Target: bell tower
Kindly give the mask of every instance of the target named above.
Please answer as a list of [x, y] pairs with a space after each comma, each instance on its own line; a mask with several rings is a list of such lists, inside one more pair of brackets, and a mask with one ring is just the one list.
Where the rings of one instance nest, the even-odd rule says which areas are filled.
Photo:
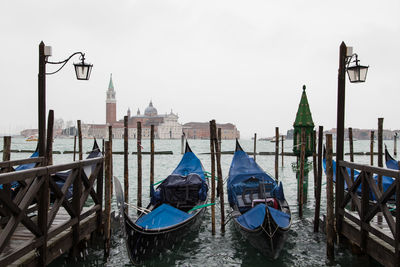
[[116, 122], [116, 103], [115, 92], [113, 83], [112, 78], [112, 74], [110, 74], [110, 79], [108, 89], [106, 93], [106, 124], [111, 124], [115, 122]]

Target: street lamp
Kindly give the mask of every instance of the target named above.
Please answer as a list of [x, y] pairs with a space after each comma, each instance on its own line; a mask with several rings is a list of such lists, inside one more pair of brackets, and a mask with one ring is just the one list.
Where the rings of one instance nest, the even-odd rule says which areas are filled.
[[[343, 161], [344, 147], [344, 130], [345, 108], [345, 73], [347, 72], [351, 83], [356, 83], [365, 82], [368, 69], [368, 66], [363, 66], [359, 64], [358, 55], [354, 53], [352, 47], [347, 47], [343, 41], [340, 46], [339, 62], [338, 81], [337, 123], [336, 153], [336, 165]], [[337, 211], [342, 203], [344, 196], [344, 178], [340, 171], [339, 165], [336, 166], [336, 197], [335, 210], [337, 231], [340, 235], [342, 226], [343, 216]]]
[[[76, 52], [63, 61], [55, 62], [48, 61], [48, 59], [52, 54], [52, 50], [50, 46], [45, 46], [42, 40], [39, 46], [39, 62], [38, 85], [38, 133], [39, 137], [38, 140], [39, 156], [44, 156], [46, 147], [45, 144], [45, 133], [46, 125], [45, 127], [46, 119], [46, 75], [51, 75], [56, 73], [60, 71], [66, 64], [70, 59], [76, 55], [80, 55], [81, 62], [77, 63], [74, 63], [76, 78], [79, 80], [89, 80], [91, 72], [93, 65], [91, 64], [85, 63], [85, 54], [81, 52]], [[46, 64], [61, 65], [60, 68], [53, 72], [46, 73]]]
[[351, 83], [354, 83], [365, 82], [369, 66], [364, 66], [359, 64], [358, 56], [356, 53], [352, 54], [352, 49], [351, 47], [347, 47], [346, 64], [346, 68], [349, 79]]

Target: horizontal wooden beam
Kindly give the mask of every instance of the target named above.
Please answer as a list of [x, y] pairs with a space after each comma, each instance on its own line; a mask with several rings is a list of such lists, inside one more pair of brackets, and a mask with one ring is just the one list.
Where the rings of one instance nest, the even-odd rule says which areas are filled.
[[379, 174], [385, 176], [391, 177], [395, 179], [399, 178], [400, 176], [400, 171], [378, 167], [375, 167], [367, 165], [360, 164], [344, 161], [339, 161], [338, 166], [345, 167], [352, 169], [354, 169], [371, 173]]
[[61, 171], [69, 170], [91, 165], [94, 165], [98, 163], [103, 162], [103, 157], [99, 157], [97, 158], [88, 159], [80, 161], [76, 161], [72, 163], [56, 165], [51, 166], [34, 168], [32, 169], [0, 174], [0, 184], [7, 184], [16, 181], [24, 180], [28, 178], [46, 175], [47, 173], [51, 175]]

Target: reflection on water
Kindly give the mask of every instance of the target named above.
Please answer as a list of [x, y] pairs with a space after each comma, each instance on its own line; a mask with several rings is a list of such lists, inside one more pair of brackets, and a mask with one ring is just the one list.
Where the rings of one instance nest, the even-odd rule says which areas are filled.
[[[249, 245], [233, 227], [232, 222], [228, 223], [225, 235], [221, 235], [217, 224], [217, 232], [216, 236], [211, 236], [211, 220], [210, 209], [208, 209], [198, 233], [192, 233], [185, 237], [183, 241], [172, 249], [158, 255], [154, 255], [153, 259], [145, 261], [141, 266], [271, 266], [325, 266], [326, 245], [325, 235], [313, 232], [314, 203], [313, 194], [313, 173], [309, 173], [309, 184], [308, 201], [305, 206], [303, 219], [299, 219], [296, 202], [297, 193], [296, 189], [297, 183], [290, 164], [295, 161], [295, 157], [284, 157], [284, 167], [279, 167], [279, 179], [283, 182], [286, 197], [292, 210], [293, 222], [287, 241], [278, 259], [274, 261], [267, 259]], [[74, 263], [64, 258], [57, 259], [51, 266], [131, 266], [126, 250], [125, 243], [119, 229], [114, 229], [111, 252], [107, 262], [103, 261], [103, 245], [100, 241], [95, 248], [89, 248], [87, 257], [85, 261]], [[174, 155], [155, 155], [155, 182], [159, 181], [169, 175], [181, 159], [180, 140], [155, 140], [155, 151], [173, 150]], [[372, 262], [364, 257], [353, 256], [347, 249], [336, 249], [335, 262], [337, 266], [379, 266], [377, 262]], [[189, 140], [193, 152], [197, 154], [207, 171], [210, 171], [210, 156], [206, 154], [200, 154], [209, 152], [209, 140]], [[136, 203], [136, 192], [137, 162], [136, 156], [131, 154], [129, 158], [129, 202]], [[150, 159], [149, 155], [143, 155], [143, 203], [147, 204], [149, 200], [149, 169]], [[257, 158], [257, 163], [269, 173], [274, 173], [274, 156], [259, 156]], [[73, 139], [56, 139], [53, 146], [54, 151], [60, 151], [73, 150]], [[113, 155], [114, 169], [114, 175], [123, 180], [123, 155]], [[23, 139], [13, 138], [12, 143], [12, 149], [34, 149], [36, 145], [32, 142], [27, 142]], [[274, 143], [259, 140], [257, 144], [257, 151], [270, 152], [275, 151]], [[232, 155], [221, 155], [223, 177], [227, 177]], [[354, 143], [354, 152], [369, 151], [369, 141], [359, 141]], [[54, 164], [64, 163], [72, 161], [72, 154], [54, 155]], [[222, 151], [233, 151], [236, 144], [233, 140], [223, 140], [222, 145]], [[253, 140], [241, 140], [241, 145], [245, 151], [253, 151]], [[123, 151], [123, 140], [113, 140], [113, 151]], [[355, 161], [359, 163], [369, 163], [369, 156], [355, 156]], [[12, 159], [28, 158], [30, 153], [12, 153]], [[93, 140], [88, 140], [83, 141], [84, 151], [90, 151]], [[129, 140], [129, 152], [136, 151], [136, 140]], [[323, 188], [321, 214], [325, 212], [325, 188]], [[150, 151], [148, 140], [142, 140], [143, 151]], [[291, 151], [292, 140], [287, 140], [285, 144], [284, 151]], [[217, 222], [219, 221], [219, 202], [216, 206]], [[112, 208], [117, 211], [115, 199], [113, 199]], [[226, 196], [224, 209], [229, 210]], [[391, 152], [392, 142], [387, 142], [388, 147]], [[349, 145], [345, 142], [345, 153]], [[325, 185], [325, 176], [323, 176], [323, 185]]]

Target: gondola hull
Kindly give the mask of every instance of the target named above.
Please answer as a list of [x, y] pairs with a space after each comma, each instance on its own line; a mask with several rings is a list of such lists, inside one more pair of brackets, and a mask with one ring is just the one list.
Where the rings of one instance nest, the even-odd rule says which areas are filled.
[[288, 236], [288, 229], [283, 229], [276, 226], [276, 224], [271, 225], [272, 229], [276, 229], [272, 236], [266, 230], [268, 226], [265, 225], [254, 230], [251, 230], [241, 226], [234, 218], [234, 223], [235, 229], [239, 232], [243, 238], [248, 240], [250, 244], [265, 256], [274, 260], [278, 258]]
[[282, 181], [280, 183], [269, 175], [250, 157], [243, 150], [237, 140], [235, 153], [230, 168], [227, 182], [228, 198], [232, 211], [234, 227], [241, 234], [243, 238], [247, 239], [251, 245], [265, 256], [273, 260], [278, 258], [281, 251], [287, 238], [288, 232], [291, 226], [291, 215], [290, 208], [284, 196]]
[[143, 229], [132, 222], [130, 218], [125, 213], [125, 224], [127, 236], [126, 239], [129, 257], [133, 263], [137, 264], [148, 258], [153, 257], [166, 249], [171, 249], [189, 233], [198, 231], [203, 217], [205, 208], [202, 208], [199, 212], [195, 214], [188, 220], [179, 225], [178, 225], [160, 230], [154, 230], [152, 231]]

